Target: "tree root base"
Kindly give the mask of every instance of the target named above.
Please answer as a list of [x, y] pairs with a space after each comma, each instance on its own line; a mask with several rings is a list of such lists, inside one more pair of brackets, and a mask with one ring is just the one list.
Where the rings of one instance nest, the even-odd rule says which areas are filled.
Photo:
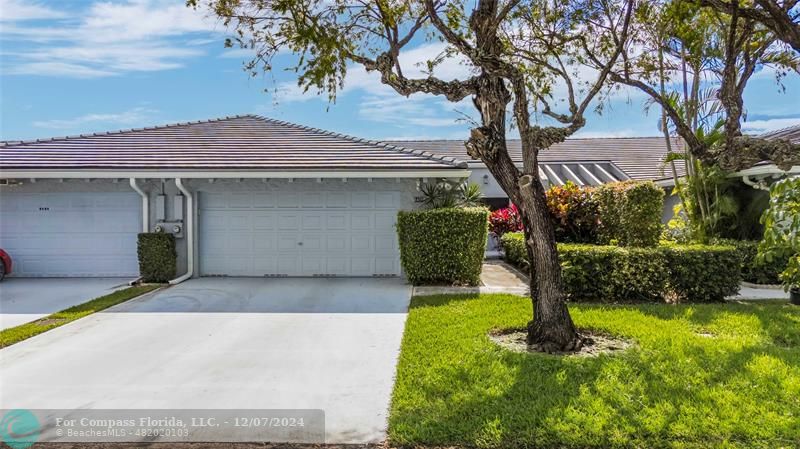
[[621, 338], [587, 330], [581, 331], [578, 338], [570, 349], [566, 349], [559, 345], [551, 344], [527, 344], [528, 332], [523, 329], [506, 329], [504, 330], [495, 330], [489, 333], [489, 337], [495, 344], [509, 351], [521, 353], [543, 353], [560, 356], [595, 357], [601, 354], [613, 354], [622, 352], [633, 346], [632, 342]]

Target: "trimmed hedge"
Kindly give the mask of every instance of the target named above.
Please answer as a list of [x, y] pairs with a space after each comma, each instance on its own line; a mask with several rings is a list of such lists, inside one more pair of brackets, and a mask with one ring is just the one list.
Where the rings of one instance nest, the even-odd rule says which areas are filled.
[[138, 255], [140, 275], [144, 282], [161, 283], [167, 282], [176, 277], [176, 272], [177, 254], [175, 246], [175, 239], [172, 234], [164, 233], [139, 233], [138, 239], [137, 251]]
[[398, 213], [397, 227], [400, 247], [402, 267], [408, 280], [414, 285], [429, 284], [470, 285], [474, 286], [479, 284], [487, 237], [489, 211], [484, 208], [445, 208], [419, 211], [402, 211]]
[[714, 243], [727, 246], [732, 246], [736, 248], [740, 266], [742, 279], [747, 282], [758, 284], [780, 284], [779, 274], [783, 272], [786, 268], [788, 263], [788, 259], [776, 258], [769, 262], [765, 260], [761, 261], [757, 259], [758, 248], [759, 242], [748, 240], [720, 239]]
[[663, 228], [661, 220], [664, 201], [664, 190], [651, 181], [644, 182], [636, 181], [625, 181], [603, 184], [595, 189], [594, 200], [597, 204], [600, 218], [600, 223], [598, 231], [598, 242], [602, 244], [618, 244], [622, 246], [654, 247], [658, 244]]
[[674, 245], [660, 248], [666, 257], [669, 274], [667, 285], [667, 290], [675, 302], [709, 302], [722, 301], [727, 296], [736, 294], [739, 290], [739, 284], [741, 280], [738, 251], [732, 246], [704, 245]]
[[[726, 296], [736, 294], [739, 286], [739, 268], [736, 249], [729, 246], [673, 246], [653, 248], [628, 248], [613, 246], [558, 244], [558, 250], [561, 263], [565, 291], [571, 301], [590, 302], [651, 301], [705, 302], [722, 300]], [[501, 240], [508, 262], [524, 269], [528, 267], [527, 253], [521, 233], [507, 233]]]

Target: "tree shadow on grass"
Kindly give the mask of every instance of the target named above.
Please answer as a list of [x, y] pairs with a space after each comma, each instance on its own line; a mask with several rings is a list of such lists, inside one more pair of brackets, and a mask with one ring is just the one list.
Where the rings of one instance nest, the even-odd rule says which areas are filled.
[[[576, 322], [639, 340], [639, 347], [619, 355], [584, 358], [512, 353], [498, 348], [485, 337], [489, 329], [511, 327], [524, 321], [524, 304], [515, 303], [512, 317], [502, 314], [503, 301], [476, 309], [464, 299], [436, 298], [418, 306], [441, 308], [424, 312], [451, 316], [437, 321], [438, 335], [425, 328], [426, 335], [410, 335], [416, 341], [407, 361], [402, 359], [390, 421], [390, 435], [394, 443], [413, 445], [459, 445], [485, 447], [673, 447], [677, 444], [687, 447], [791, 447], [800, 446], [800, 422], [796, 422], [800, 392], [800, 352], [796, 347], [786, 348], [755, 337], [736, 339], [737, 331], [761, 332], [773, 341], [795, 342], [800, 337], [795, 311], [766, 306], [747, 307], [677, 306], [576, 306]], [[715, 340], [696, 334], [693, 327], [715, 327], [735, 321], [738, 314], [743, 319], [755, 319]], [[641, 320], [630, 327], [628, 335], [624, 335], [624, 320]]]

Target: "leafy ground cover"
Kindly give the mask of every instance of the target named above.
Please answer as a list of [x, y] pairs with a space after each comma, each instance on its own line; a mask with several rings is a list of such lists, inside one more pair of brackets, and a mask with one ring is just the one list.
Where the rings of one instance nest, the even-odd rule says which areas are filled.
[[444, 295], [413, 298], [404, 336], [389, 419], [390, 444], [399, 446], [538, 447], [759, 448], [800, 447], [800, 308], [781, 301], [717, 304], [570, 305], [571, 314], [579, 327], [632, 340], [636, 345], [622, 353], [592, 357], [569, 357], [511, 352], [498, 346], [487, 337], [491, 330], [524, 327], [530, 316], [530, 299], [509, 295]]

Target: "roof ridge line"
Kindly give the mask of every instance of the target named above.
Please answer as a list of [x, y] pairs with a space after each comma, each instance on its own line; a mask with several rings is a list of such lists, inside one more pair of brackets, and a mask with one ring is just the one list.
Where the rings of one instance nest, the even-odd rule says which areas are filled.
[[410, 154], [426, 158], [430, 160], [440, 161], [459, 168], [468, 168], [468, 162], [449, 156], [443, 156], [427, 151], [414, 149], [396, 145], [380, 141], [369, 140], [346, 134], [329, 131], [318, 128], [275, 119], [255, 114], [250, 114], [249, 116], [270, 122], [322, 134], [346, 139], [355, 142], [368, 144], [403, 153]]
[[800, 122], [799, 122], [792, 125], [769, 131], [764, 132], [756, 135], [756, 137], [760, 138], [764, 138], [771, 137], [772, 135], [781, 133], [789, 130], [796, 129], [800, 128]]
[[0, 148], [4, 147], [61, 141], [84, 138], [114, 135], [147, 130], [154, 130], [174, 128], [205, 123], [209, 123], [248, 117], [254, 117], [254, 114], [239, 114], [241, 115], [227, 116], [210, 119], [172, 123], [161, 125], [147, 126], [136, 128], [113, 130], [115, 131], [96, 132], [46, 138], [0, 141]]

